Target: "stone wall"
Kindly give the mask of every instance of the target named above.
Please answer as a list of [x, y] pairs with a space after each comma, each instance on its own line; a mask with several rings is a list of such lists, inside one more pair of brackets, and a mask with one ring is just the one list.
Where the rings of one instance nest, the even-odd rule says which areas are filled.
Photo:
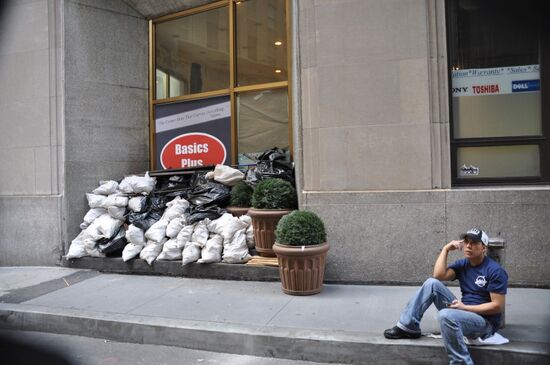
[[[549, 186], [500, 187], [477, 189], [459, 189], [450, 187], [449, 129], [445, 26], [443, 2], [431, 0], [367, 0], [329, 1], [301, 0], [295, 4], [294, 28], [297, 35], [294, 46], [296, 76], [294, 126], [301, 207], [316, 212], [325, 220], [331, 247], [327, 264], [327, 280], [372, 283], [419, 283], [431, 274], [435, 260], [442, 246], [472, 226], [481, 226], [492, 237], [500, 237], [507, 242], [505, 265], [513, 285], [550, 285], [550, 271], [548, 267], [550, 236], [550, 190]], [[456, 252], [448, 261], [461, 258]]]
[[66, 218], [68, 242], [79, 233], [78, 226], [87, 210], [85, 194], [97, 187], [99, 180], [108, 179], [118, 180], [128, 174], [145, 172], [149, 168], [148, 139], [148, 26], [145, 18], [121, 1], [93, 0], [66, 0], [65, 5], [65, 83], [66, 101], [65, 105], [66, 161]]
[[62, 33], [59, 26], [62, 13], [60, 0], [14, 1], [2, 2], [0, 13], [0, 124], [2, 132], [0, 136], [0, 225], [0, 265], [26, 265], [53, 264], [59, 261], [62, 252], [61, 239], [61, 207], [63, 184], [63, 140]]

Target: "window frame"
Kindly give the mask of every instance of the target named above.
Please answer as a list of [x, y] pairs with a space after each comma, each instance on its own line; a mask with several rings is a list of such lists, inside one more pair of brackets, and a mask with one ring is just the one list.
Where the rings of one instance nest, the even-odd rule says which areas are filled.
[[[238, 161], [237, 100], [238, 93], [260, 91], [270, 89], [286, 89], [288, 100], [289, 153], [293, 156], [292, 99], [290, 81], [292, 77], [292, 67], [291, 52], [292, 46], [290, 4], [291, 0], [277, 0], [285, 2], [286, 42], [286, 50], [287, 80], [242, 86], [236, 86], [236, 52], [236, 8], [240, 0], [221, 0], [215, 2], [163, 16], [149, 20], [149, 120], [149, 152], [151, 170], [157, 170], [155, 154], [156, 149], [155, 140], [155, 106], [159, 104], [165, 104], [177, 102], [209, 98], [210, 97], [228, 95], [230, 99], [231, 111], [231, 140], [232, 148], [231, 165], [236, 165]], [[157, 24], [227, 6], [228, 7], [229, 25], [229, 83], [228, 88], [161, 99], [156, 99], [156, 47], [155, 40]]]
[[[451, 12], [451, 3], [457, 0], [446, 0], [445, 7], [447, 54], [448, 100], [449, 109], [451, 172], [451, 186], [455, 187], [466, 186], [509, 185], [529, 185], [548, 184], [550, 180], [550, 89], [545, 89], [545, 80], [550, 86], [550, 25], [540, 19], [539, 60], [540, 69], [541, 117], [541, 136], [515, 136], [471, 138], [454, 138], [454, 126], [452, 86], [452, 63], [454, 50], [451, 46], [453, 42], [450, 26]], [[539, 145], [539, 166], [540, 176], [476, 178], [460, 178], [457, 174], [457, 150], [461, 147], [509, 146], [513, 145]], [[539, 17], [543, 14], [540, 10]]]

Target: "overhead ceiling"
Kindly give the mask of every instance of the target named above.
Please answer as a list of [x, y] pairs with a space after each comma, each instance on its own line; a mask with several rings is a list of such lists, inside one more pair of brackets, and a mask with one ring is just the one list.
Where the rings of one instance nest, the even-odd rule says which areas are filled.
[[145, 17], [150, 19], [159, 17], [168, 14], [185, 10], [191, 8], [210, 3], [217, 2], [217, 0], [120, 0], [130, 6]]

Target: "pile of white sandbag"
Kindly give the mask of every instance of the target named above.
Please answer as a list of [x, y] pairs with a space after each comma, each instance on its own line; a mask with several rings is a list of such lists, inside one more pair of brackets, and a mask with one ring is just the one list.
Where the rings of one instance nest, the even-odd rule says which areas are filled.
[[185, 213], [173, 215], [176, 210], [184, 206], [186, 201], [177, 197], [170, 202], [162, 218], [154, 224], [145, 232], [133, 225], [129, 226], [125, 236], [128, 242], [122, 253], [123, 260], [127, 261], [139, 256], [150, 264], [157, 260], [181, 260], [183, 266], [193, 262], [204, 263], [224, 262], [229, 263], [246, 263], [250, 258], [249, 249], [254, 247], [253, 231], [250, 216], [242, 216], [238, 218], [226, 213], [216, 220], [205, 219], [194, 224], [187, 224]]
[[111, 180], [107, 181], [101, 181], [100, 186], [86, 195], [90, 209], [86, 214], [80, 226], [82, 230], [78, 236], [72, 241], [67, 254], [67, 259], [79, 258], [84, 256], [101, 257], [106, 256], [99, 249], [99, 242], [111, 239], [117, 239], [120, 234], [121, 227], [124, 223], [130, 196], [137, 195], [148, 195], [154, 188], [157, 180], [145, 174], [145, 176], [130, 176], [125, 178], [119, 183]]
[[[81, 225], [82, 232], [72, 241], [66, 259], [72, 259], [87, 256], [104, 257], [101, 248], [106, 241], [124, 238], [126, 243], [122, 251], [122, 259], [126, 261], [139, 257], [150, 265], [156, 260], [181, 260], [183, 266], [192, 262], [205, 263], [223, 262], [228, 263], [245, 263], [251, 258], [249, 249], [254, 247], [254, 242], [251, 218], [245, 215], [238, 218], [228, 213], [223, 214], [220, 218], [213, 220], [207, 218], [193, 224], [188, 223], [190, 203], [178, 195], [167, 203], [160, 219], [153, 224], [145, 231], [139, 227], [126, 221], [128, 210], [139, 213], [145, 209], [147, 196], [155, 189], [156, 180], [146, 175], [125, 177], [119, 184], [115, 181], [102, 181], [97, 189], [86, 195], [90, 209], [86, 214]], [[231, 186], [243, 179], [244, 173], [226, 166], [217, 165], [214, 171], [207, 174], [207, 178]]]

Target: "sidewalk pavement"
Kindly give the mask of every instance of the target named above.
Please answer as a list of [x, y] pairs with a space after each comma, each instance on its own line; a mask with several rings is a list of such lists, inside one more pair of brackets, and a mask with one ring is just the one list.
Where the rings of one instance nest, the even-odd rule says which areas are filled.
[[[0, 328], [39, 331], [94, 337], [127, 342], [169, 345], [211, 351], [324, 362], [363, 364], [444, 364], [448, 362], [440, 338], [425, 336], [418, 340], [389, 341], [383, 338], [382, 331], [394, 325], [404, 305], [417, 288], [404, 286], [337, 285], [326, 284], [319, 295], [303, 297], [284, 295], [278, 282], [235, 281], [154, 276], [107, 274], [98, 271], [52, 267], [0, 267]], [[510, 340], [510, 344], [472, 348], [472, 354], [477, 363], [487, 364], [550, 363], [550, 289], [510, 288], [506, 303], [506, 327], [498, 332]], [[436, 309], [431, 308], [423, 318], [422, 329], [425, 334], [439, 334]], [[452, 287], [452, 291], [459, 295], [458, 287]]]

